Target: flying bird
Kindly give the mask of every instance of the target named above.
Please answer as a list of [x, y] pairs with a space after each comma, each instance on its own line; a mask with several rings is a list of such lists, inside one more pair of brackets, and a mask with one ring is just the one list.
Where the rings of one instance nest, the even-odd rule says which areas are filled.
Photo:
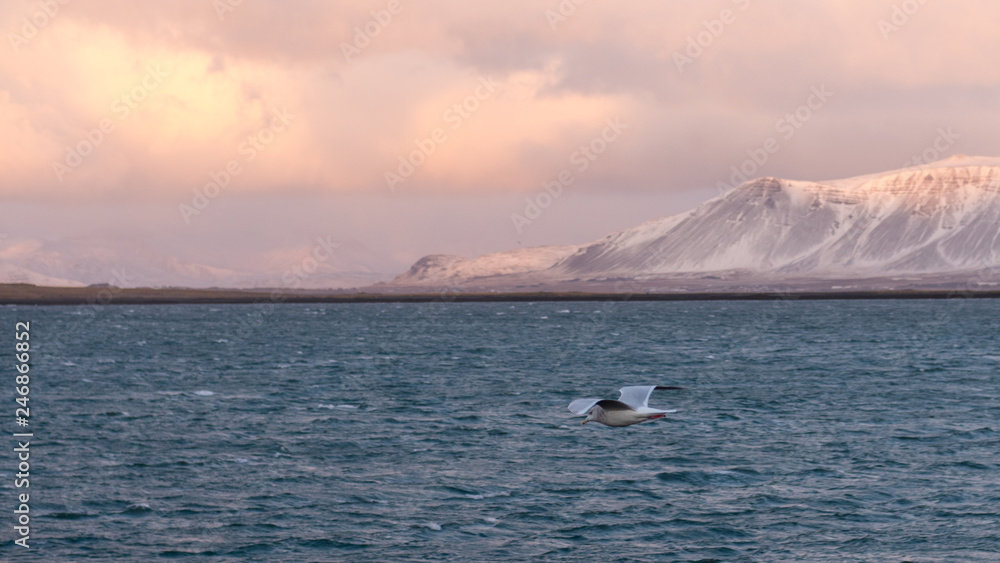
[[676, 410], [661, 410], [648, 407], [648, 400], [654, 390], [679, 390], [684, 388], [669, 386], [627, 386], [620, 389], [620, 396], [618, 400], [589, 398], [573, 400], [568, 407], [573, 414], [587, 417], [581, 424], [593, 421], [612, 427], [623, 427], [654, 419], [663, 418], [666, 414], [677, 412]]

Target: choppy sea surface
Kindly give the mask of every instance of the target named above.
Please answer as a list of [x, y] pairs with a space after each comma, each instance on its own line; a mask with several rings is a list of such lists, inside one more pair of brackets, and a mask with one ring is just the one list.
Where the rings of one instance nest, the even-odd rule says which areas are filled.
[[[14, 356], [14, 322], [31, 322], [30, 550], [15, 545], [16, 474], [13, 367], [2, 380], [4, 447], [0, 457], [0, 559], [8, 561], [420, 561], [1000, 561], [1000, 300], [929, 301], [638, 302], [173, 306], [7, 307], [0, 310], [9, 356]], [[580, 423], [565, 407], [574, 397], [617, 397], [617, 387], [632, 384], [680, 385], [685, 391], [655, 391], [650, 405], [679, 410], [665, 419], [620, 429]]]

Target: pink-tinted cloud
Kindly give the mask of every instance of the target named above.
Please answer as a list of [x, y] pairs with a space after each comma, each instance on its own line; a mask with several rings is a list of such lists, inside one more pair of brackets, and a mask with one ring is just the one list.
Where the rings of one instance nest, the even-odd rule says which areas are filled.
[[[776, 121], [805, 102], [812, 87], [824, 85], [836, 94], [762, 169], [763, 174], [824, 177], [890, 167], [932, 140], [936, 128], [950, 125], [962, 134], [963, 152], [1000, 154], [996, 138], [998, 70], [991, 60], [1000, 43], [990, 24], [1000, 16], [1000, 5], [984, 0], [926, 3], [902, 22], [895, 11], [905, 2], [686, 1], [584, 2], [568, 13], [567, 3], [518, 0], [503, 3], [354, 1], [243, 2], [219, 13], [216, 3], [198, 0], [132, 2], [71, 0], [41, 19], [37, 1], [9, 2], [0, 7], [0, 26], [8, 41], [0, 69], [0, 190], [5, 197], [36, 201], [121, 200], [184, 202], [233, 161], [239, 167], [226, 188], [229, 194], [441, 192], [445, 193], [532, 192], [566, 165], [576, 149], [600, 133], [605, 120], [616, 117], [628, 123], [628, 131], [578, 181], [580, 190], [667, 190], [711, 187], [775, 130]], [[41, 23], [31, 38], [24, 19]]]

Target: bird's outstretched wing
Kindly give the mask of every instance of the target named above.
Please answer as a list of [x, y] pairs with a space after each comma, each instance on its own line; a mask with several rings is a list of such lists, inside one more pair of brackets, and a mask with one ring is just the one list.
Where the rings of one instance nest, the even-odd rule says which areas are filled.
[[592, 407], [600, 401], [600, 399], [594, 398], [585, 398], [583, 399], [576, 399], [569, 404], [569, 410], [574, 414], [580, 416], [586, 416]]
[[620, 388], [620, 401], [625, 403], [636, 409], [648, 406], [648, 401], [649, 397], [656, 386], [628, 386]]
[[651, 394], [654, 390], [678, 390], [682, 389], [681, 387], [665, 386], [657, 386], [627, 386], [620, 389], [620, 396], [619, 400], [635, 409], [648, 408], [648, 401]]

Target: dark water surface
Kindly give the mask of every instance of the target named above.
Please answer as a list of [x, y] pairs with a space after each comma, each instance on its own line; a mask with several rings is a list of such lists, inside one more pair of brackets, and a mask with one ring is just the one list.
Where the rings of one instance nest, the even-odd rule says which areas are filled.
[[[232, 561], [580, 560], [627, 561], [1000, 561], [1000, 300], [940, 301], [469, 303], [243, 306], [6, 307], [0, 311], [11, 357], [15, 320], [31, 320], [31, 550], [13, 546], [15, 487], [13, 367], [2, 380], [4, 454], [0, 454], [0, 559], [15, 561], [153, 560]], [[682, 385], [686, 391], [657, 391], [650, 405], [680, 410], [666, 419], [619, 429], [580, 424], [565, 408], [574, 397], [608, 396], [627, 384]]]

